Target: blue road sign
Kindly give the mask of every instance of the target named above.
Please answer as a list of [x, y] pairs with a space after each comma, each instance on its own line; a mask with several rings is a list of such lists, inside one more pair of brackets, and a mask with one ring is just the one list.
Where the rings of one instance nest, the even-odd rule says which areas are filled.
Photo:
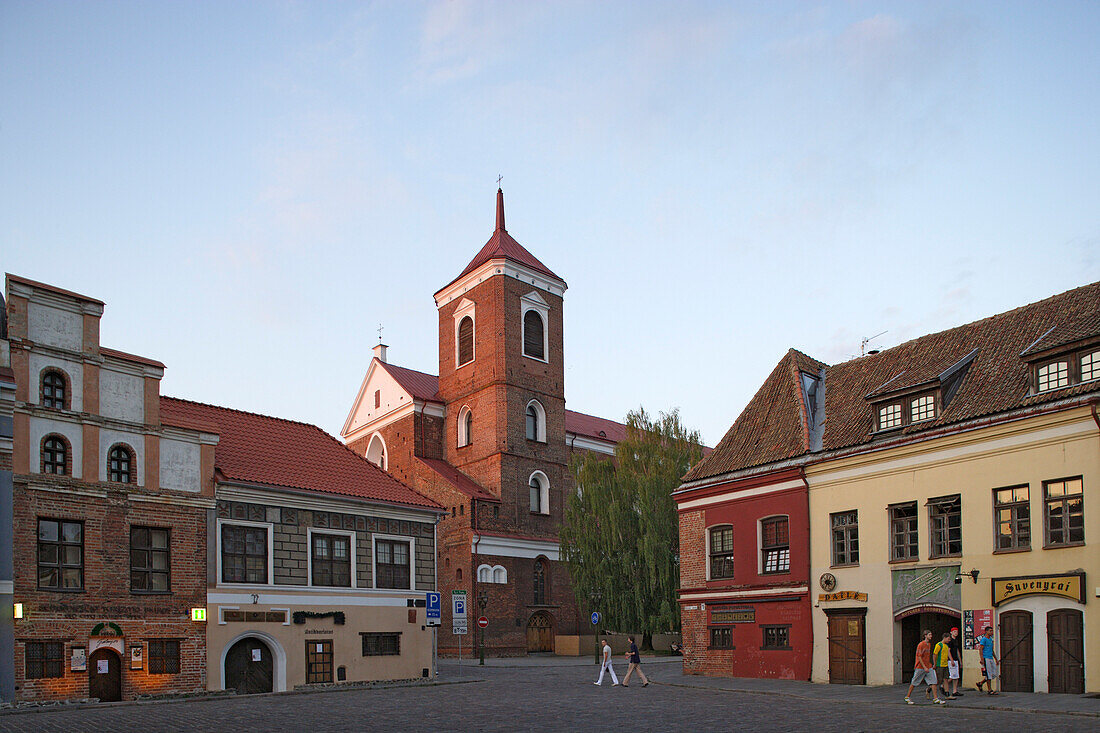
[[594, 611], [591, 615], [591, 623], [594, 625], [598, 625], [600, 618], [600, 613]]
[[439, 625], [441, 622], [441, 594], [438, 592], [426, 592], [426, 619], [427, 625]]

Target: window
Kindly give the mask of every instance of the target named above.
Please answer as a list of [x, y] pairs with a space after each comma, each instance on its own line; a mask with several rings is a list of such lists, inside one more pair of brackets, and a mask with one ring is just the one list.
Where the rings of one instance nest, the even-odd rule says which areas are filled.
[[733, 640], [732, 627], [712, 627], [710, 630], [710, 649], [721, 650], [729, 650], [734, 649]]
[[789, 633], [790, 625], [766, 625], [761, 627], [763, 631], [763, 643], [761, 648], [766, 650], [771, 649], [790, 649], [789, 638]]
[[69, 458], [67, 441], [64, 437], [57, 435], [50, 435], [43, 440], [42, 449], [42, 473], [64, 475], [69, 475], [68, 462]]
[[879, 430], [885, 430], [901, 426], [902, 422], [901, 404], [891, 404], [879, 408]]
[[526, 410], [526, 436], [528, 440], [546, 442], [545, 412], [541, 403], [536, 400], [531, 400], [528, 404]]
[[376, 539], [375, 544], [376, 588], [411, 589], [411, 572], [410, 541]]
[[132, 483], [134, 479], [133, 464], [133, 453], [129, 447], [119, 443], [110, 449], [108, 455], [108, 480], [117, 483]]
[[131, 526], [130, 560], [131, 564], [131, 591], [144, 593], [151, 592], [170, 592], [170, 535], [168, 529]]
[[853, 511], [831, 514], [832, 544], [832, 566], [855, 565], [859, 564], [858, 533], [858, 511]]
[[1057, 361], [1042, 365], [1038, 369], [1038, 391], [1041, 392], [1067, 386], [1069, 383], [1069, 365], [1068, 361]]
[[362, 656], [400, 656], [400, 643], [401, 633], [377, 632], [362, 632]]
[[533, 572], [533, 605], [546, 605], [548, 596], [547, 592], [546, 569], [546, 562], [540, 558], [535, 561]]
[[763, 573], [785, 573], [790, 571], [789, 535], [788, 517], [776, 517], [767, 519], [761, 521], [761, 545]]
[[961, 507], [960, 494], [928, 500], [931, 536], [930, 549], [931, 558], [955, 556], [962, 554], [961, 535]]
[[149, 639], [148, 644], [148, 674], [178, 674], [180, 670], [180, 641], [176, 639]]
[[502, 584], [507, 584], [507, 570], [502, 566], [494, 566], [492, 572], [493, 578], [492, 582]]
[[541, 471], [537, 471], [529, 478], [530, 510], [532, 513], [549, 514], [548, 481], [545, 476]]
[[64, 676], [64, 643], [60, 641], [46, 641], [42, 642], [25, 642], [25, 677], [29, 679], [46, 678], [59, 678]]
[[523, 351], [524, 355], [540, 359], [545, 359], [544, 336], [544, 324], [541, 316], [536, 310], [526, 310], [523, 319]]
[[911, 417], [910, 422], [917, 422], [935, 417], [935, 402], [934, 395], [929, 394], [917, 397], [911, 401], [910, 406]]
[[474, 325], [473, 320], [470, 316], [466, 316], [461, 319], [458, 328], [458, 366], [461, 366], [472, 361], [474, 357], [474, 344], [473, 337]]
[[464, 447], [472, 444], [472, 437], [473, 419], [471, 409], [467, 406], [463, 406], [459, 413], [458, 424], [458, 447]]
[[896, 561], [918, 559], [917, 510], [916, 501], [889, 507], [891, 546], [891, 560]]
[[351, 538], [346, 535], [315, 534], [311, 534], [311, 576], [313, 585], [328, 586], [351, 587]]
[[1044, 498], [1045, 546], [1052, 547], [1079, 544], [1084, 542], [1083, 502], [1083, 485], [1081, 476], [1053, 481], [1044, 482]]
[[709, 539], [710, 543], [709, 554], [710, 580], [722, 579], [734, 578], [733, 530], [732, 526], [712, 527], [709, 532]]
[[222, 566], [222, 582], [245, 583], [268, 583], [268, 528], [264, 526], [251, 526], [223, 524], [221, 530], [222, 550], [221, 554]]
[[1097, 351], [1081, 355], [1080, 364], [1080, 379], [1082, 382], [1100, 378], [1100, 351]]
[[1029, 485], [994, 489], [994, 506], [996, 531], [995, 550], [1006, 550], [1030, 549], [1030, 518]]
[[492, 583], [492, 570], [491, 566], [485, 565], [478, 566], [477, 577], [479, 583]]
[[79, 591], [84, 589], [83, 523], [78, 521], [67, 521], [51, 519], [38, 519], [38, 589]]
[[385, 442], [381, 434], [377, 432], [372, 435], [369, 442], [367, 451], [365, 456], [368, 462], [372, 463], [383, 470], [387, 469], [386, 447]]
[[306, 684], [325, 683], [331, 683], [333, 679], [333, 660], [332, 641], [307, 640], [306, 645]]
[[374, 394], [374, 406], [377, 410], [380, 406], [380, 390], [376, 390]]
[[41, 390], [41, 405], [46, 408], [61, 409], [67, 409], [68, 397], [66, 378], [59, 370], [48, 370], [42, 375]]

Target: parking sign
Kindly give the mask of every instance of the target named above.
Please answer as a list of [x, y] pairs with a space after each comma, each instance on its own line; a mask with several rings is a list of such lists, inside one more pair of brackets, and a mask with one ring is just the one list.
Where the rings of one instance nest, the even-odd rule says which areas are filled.
[[441, 593], [432, 591], [426, 593], [426, 625], [431, 626], [437, 626], [441, 624]]

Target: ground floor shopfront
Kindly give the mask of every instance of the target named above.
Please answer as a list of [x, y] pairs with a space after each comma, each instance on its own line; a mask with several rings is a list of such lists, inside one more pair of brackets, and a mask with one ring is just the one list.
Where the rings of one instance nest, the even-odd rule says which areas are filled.
[[319, 597], [274, 591], [254, 594], [220, 590], [211, 593], [208, 611], [207, 641], [209, 662], [208, 685], [211, 690], [232, 689], [241, 694], [291, 690], [300, 685], [427, 678], [434, 677], [433, 647], [435, 631], [425, 624], [425, 593], [377, 592]]

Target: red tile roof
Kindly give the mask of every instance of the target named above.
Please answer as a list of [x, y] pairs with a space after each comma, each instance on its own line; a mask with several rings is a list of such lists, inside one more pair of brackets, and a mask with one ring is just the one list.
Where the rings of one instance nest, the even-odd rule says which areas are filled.
[[75, 298], [84, 302], [94, 303], [103, 306], [104, 302], [100, 300], [71, 291], [60, 288], [55, 286], [7, 273], [8, 280], [13, 281], [28, 286]]
[[[935, 428], [1088, 393], [1100, 393], [1100, 380], [1031, 395], [1027, 364], [1021, 355], [1100, 337], [1100, 283], [1094, 283], [1010, 311], [941, 332], [923, 336], [875, 354], [826, 368], [823, 451], [851, 448], [872, 442], [881, 436], [872, 435], [873, 419], [871, 399], [908, 387], [938, 382], [940, 375], [972, 354], [972, 361], [964, 368], [957, 391], [936, 418], [883, 434], [892, 437], [919, 434]], [[810, 452], [802, 393], [797, 381], [797, 370], [825, 365], [791, 349], [767, 379], [710, 456], [685, 475], [685, 482], [790, 459]]]
[[437, 505], [353, 452], [335, 438], [314, 425], [168, 397], [161, 397], [160, 405], [162, 420], [167, 424], [183, 421], [216, 425], [220, 439], [215, 451], [215, 467], [227, 480], [259, 484], [362, 499], [374, 502], [437, 510]]
[[565, 432], [615, 443], [621, 442], [626, 436], [626, 426], [618, 422], [566, 409], [565, 414]]
[[152, 359], [120, 351], [100, 346], [100, 351], [101, 355], [115, 358], [126, 361], [158, 367], [162, 369], [166, 368], [162, 362]]
[[499, 503], [501, 500], [493, 494], [487, 491], [463, 473], [444, 461], [438, 459], [416, 458], [445, 480], [455, 489], [468, 496], [481, 500]]
[[394, 379], [404, 389], [416, 400], [443, 403], [438, 390], [438, 377], [433, 375], [380, 361], [379, 363]]

